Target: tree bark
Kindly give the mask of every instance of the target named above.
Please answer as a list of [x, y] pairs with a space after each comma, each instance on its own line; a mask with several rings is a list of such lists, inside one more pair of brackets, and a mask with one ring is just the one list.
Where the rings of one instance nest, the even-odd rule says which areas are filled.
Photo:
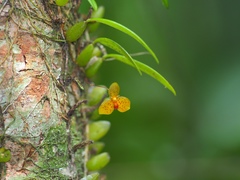
[[[79, 179], [86, 174], [83, 149], [73, 149], [73, 146], [80, 143], [85, 140], [86, 118], [85, 112], [81, 111], [81, 106], [72, 116], [72, 111], [68, 113], [71, 108], [78, 102], [78, 106], [86, 96], [85, 93], [89, 85], [87, 78], [85, 78], [83, 70], [76, 66], [74, 60], [78, 52], [79, 54], [80, 41], [73, 44], [66, 43], [64, 36], [64, 27], [68, 27], [79, 19], [79, 16], [74, 8], [79, 7], [80, 0], [73, 0], [64, 7], [59, 7], [55, 5], [53, 0], [0, 0], [0, 101], [2, 109], [2, 117], [3, 123], [0, 123], [0, 145], [11, 151], [11, 160], [6, 163], [1, 163], [1, 179]], [[80, 82], [83, 87], [78, 87]]]

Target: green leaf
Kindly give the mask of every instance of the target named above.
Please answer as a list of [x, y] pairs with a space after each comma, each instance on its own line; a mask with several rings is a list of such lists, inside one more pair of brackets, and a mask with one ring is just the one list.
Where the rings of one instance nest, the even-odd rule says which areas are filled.
[[[175, 96], [176, 94], [176, 93], [174, 89], [168, 81], [161, 75], [156, 71], [150, 67], [145, 64], [142, 63], [136, 60], [133, 61], [137, 64], [137, 65], [141, 71], [147, 74], [152, 77], [158, 81], [171, 91]], [[131, 66], [133, 66], [132, 63], [131, 63], [127, 60], [125, 56], [120, 55], [116, 54], [108, 54], [103, 57], [104, 59], [109, 58], [113, 58], [122, 62]]]
[[104, 136], [105, 136], [108, 131], [109, 131], [111, 123], [108, 121], [103, 120], [95, 122], [89, 124], [89, 131], [88, 135], [90, 140], [96, 141], [100, 139]]
[[105, 153], [102, 153], [98, 155], [94, 156], [90, 159], [89, 160], [86, 165], [87, 169], [90, 171], [94, 171], [99, 170], [106, 166], [109, 162], [110, 161], [110, 157], [108, 153], [107, 152], [103, 152]]
[[90, 106], [94, 106], [98, 104], [103, 99], [104, 95], [108, 94], [107, 93], [107, 88], [105, 87], [97, 86], [91, 87], [93, 86], [89, 87], [87, 97], [87, 104]]
[[68, 0], [55, 0], [56, 4], [59, 6], [63, 6], [67, 4], [68, 2]]
[[129, 53], [120, 45], [114, 41], [108, 38], [96, 38], [98, 39], [94, 40], [93, 44], [98, 43], [99, 43], [110, 48], [114, 50], [122, 55], [124, 55], [129, 62], [130, 63], [139, 71], [140, 75], [142, 74], [138, 67]]
[[87, 65], [87, 64], [90, 60], [91, 59], [94, 48], [93, 44], [90, 44], [86, 46], [77, 57], [76, 62], [78, 65], [82, 67]]
[[75, 24], [67, 30], [66, 35], [66, 40], [70, 42], [74, 42], [75, 41], [81, 37], [86, 28], [86, 23], [82, 21], [82, 22], [77, 23]]
[[97, 2], [96, 4], [95, 0], [88, 0], [88, 1], [95, 11], [98, 9]]
[[157, 63], [159, 63], [159, 61], [155, 54], [147, 44], [135, 33], [131, 30], [124, 26], [114, 21], [102, 18], [91, 18], [86, 20], [87, 23], [92, 22], [97, 22], [107, 25], [125, 33], [133, 38], [141, 44], [149, 53], [153, 56]]
[[163, 5], [167, 8], [169, 8], [169, 5], [168, 0], [162, 0]]

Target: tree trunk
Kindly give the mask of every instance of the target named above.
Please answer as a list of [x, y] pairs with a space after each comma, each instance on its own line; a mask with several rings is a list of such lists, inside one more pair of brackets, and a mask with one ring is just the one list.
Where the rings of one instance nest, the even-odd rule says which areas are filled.
[[[86, 116], [80, 108], [72, 115], [72, 111], [68, 112], [75, 103], [81, 104], [81, 101], [86, 97], [85, 93], [89, 83], [87, 81], [82, 70], [75, 65], [74, 60], [77, 53], [79, 53], [80, 41], [73, 44], [67, 44], [64, 37], [64, 28], [76, 22], [79, 17], [75, 8], [79, 6], [80, 0], [73, 0], [68, 3], [66, 7], [59, 7], [55, 5], [53, 0], [46, 1], [44, 0], [0, 0], [0, 101], [2, 109], [2, 121], [0, 129], [0, 145], [11, 151], [11, 160], [6, 163], [0, 163], [1, 179], [79, 179], [86, 174], [83, 149], [72, 148], [76, 145], [85, 140]], [[80, 82], [83, 87], [78, 86]]]

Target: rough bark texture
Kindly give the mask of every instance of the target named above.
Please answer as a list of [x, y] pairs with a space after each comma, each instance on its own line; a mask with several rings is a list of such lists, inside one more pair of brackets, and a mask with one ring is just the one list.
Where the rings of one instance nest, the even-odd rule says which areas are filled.
[[75, 103], [84, 99], [84, 93], [73, 78], [78, 79], [86, 90], [88, 85], [83, 80], [83, 73], [74, 63], [75, 56], [78, 51], [77, 46], [80, 42], [71, 45], [66, 43], [64, 39], [64, 31], [63, 27], [67, 27], [79, 18], [77, 14], [69, 14], [77, 11], [72, 8], [78, 6], [78, 0], [72, 0], [67, 7], [58, 7], [54, 5], [54, 1], [34, 0], [0, 0], [0, 100], [3, 116], [2, 118], [4, 123], [0, 123], [1, 146], [11, 150], [11, 160], [5, 164], [1, 162], [1, 179], [79, 179], [84, 176], [84, 158], [82, 149], [72, 151], [72, 147], [84, 140], [85, 122], [85, 115], [79, 112], [70, 117], [66, 114]]

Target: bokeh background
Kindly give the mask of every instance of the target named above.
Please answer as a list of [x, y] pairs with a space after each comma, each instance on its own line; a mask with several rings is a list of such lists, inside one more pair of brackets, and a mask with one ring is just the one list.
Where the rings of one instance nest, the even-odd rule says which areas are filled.
[[[185, 0], [177, 1], [169, 0], [170, 8], [166, 10], [160, 0], [121, 0], [117, 1], [105, 0], [99, 0], [97, 4], [104, 5], [106, 9], [105, 18], [111, 19], [126, 26], [138, 34], [154, 50], [160, 61], [158, 65], [149, 54], [135, 58], [147, 64], [155, 69], [171, 83], [177, 92], [177, 96], [175, 96], [154, 79], [146, 75], [140, 76], [136, 70], [131, 67], [116, 61], [104, 63], [95, 80], [96, 84], [103, 84], [108, 86], [113, 82], [118, 82], [121, 88], [121, 95], [128, 97], [131, 101], [131, 110], [125, 113], [120, 113], [116, 111], [110, 116], [101, 116], [101, 120], [111, 120], [111, 129], [103, 140], [106, 144], [105, 150], [111, 154], [111, 163], [101, 171], [107, 175], [108, 180], [240, 180], [240, 174], [240, 47], [240, 1], [236, 0], [229, 1], [223, 0], [210, 0], [197, 1]], [[146, 51], [136, 41], [124, 34], [101, 24], [98, 32], [100, 36], [111, 38], [120, 44], [131, 53], [142, 52]]]

